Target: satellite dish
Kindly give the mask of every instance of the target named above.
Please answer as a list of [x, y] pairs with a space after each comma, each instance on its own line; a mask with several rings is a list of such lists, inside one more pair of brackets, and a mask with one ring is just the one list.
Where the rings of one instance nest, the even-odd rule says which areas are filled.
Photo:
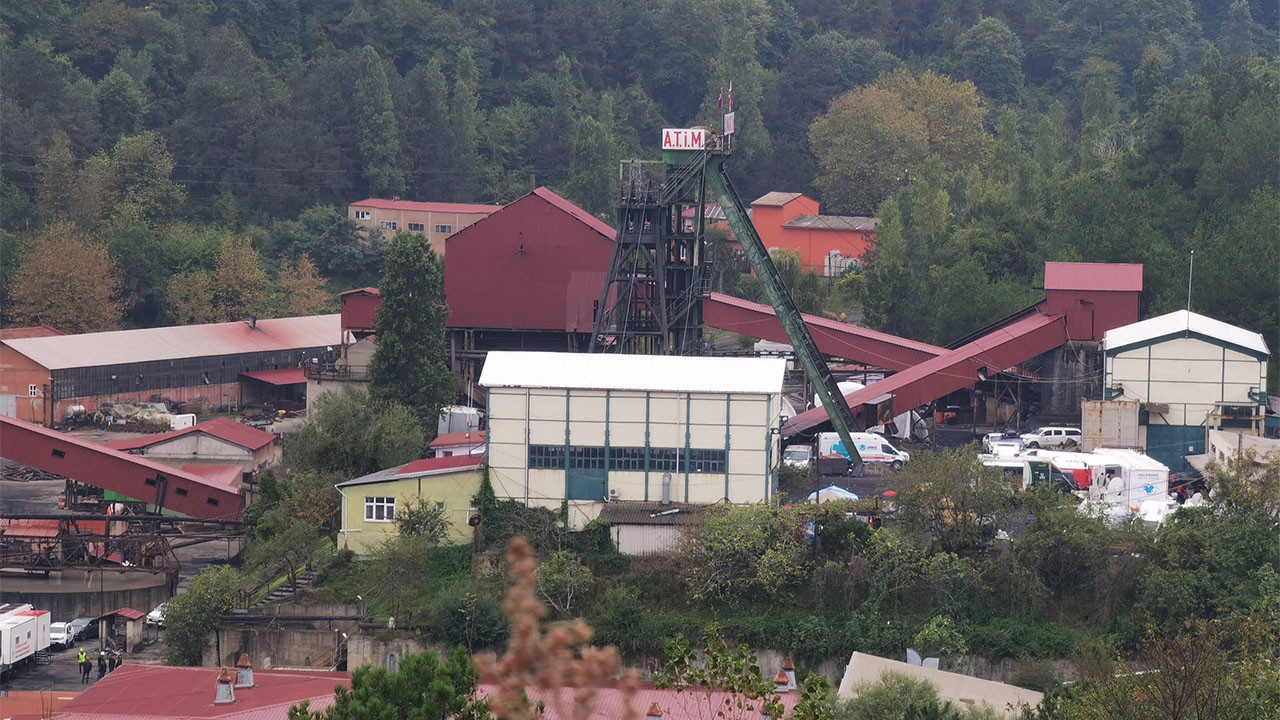
[[911, 665], [920, 666], [922, 665], [922, 659], [918, 652], [913, 649], [909, 648], [906, 650], [907, 656], [907, 663]]
[[924, 659], [922, 667], [929, 669], [938, 670], [939, 668], [939, 658], [935, 657]]
[[478, 514], [472, 514], [468, 519], [468, 525], [472, 527], [476, 527], [480, 524], [481, 520], [481, 516]]

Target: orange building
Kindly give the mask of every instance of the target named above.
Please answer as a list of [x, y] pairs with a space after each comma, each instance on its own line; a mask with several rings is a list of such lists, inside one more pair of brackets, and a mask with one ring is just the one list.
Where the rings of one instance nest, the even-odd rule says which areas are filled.
[[850, 266], [859, 263], [874, 244], [874, 231], [879, 219], [870, 217], [854, 216], [822, 215], [818, 201], [800, 193], [775, 192], [765, 194], [752, 203], [752, 221], [766, 248], [794, 251], [800, 254], [802, 266], [808, 271], [828, 276], [839, 276]]

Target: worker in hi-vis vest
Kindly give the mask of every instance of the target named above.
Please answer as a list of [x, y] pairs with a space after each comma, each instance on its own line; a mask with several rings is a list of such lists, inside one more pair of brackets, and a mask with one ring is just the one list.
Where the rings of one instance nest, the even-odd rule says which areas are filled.
[[90, 677], [90, 664], [86, 653], [84, 649], [80, 647], [78, 654], [78, 659], [81, 677], [81, 683], [83, 684], [88, 682]]

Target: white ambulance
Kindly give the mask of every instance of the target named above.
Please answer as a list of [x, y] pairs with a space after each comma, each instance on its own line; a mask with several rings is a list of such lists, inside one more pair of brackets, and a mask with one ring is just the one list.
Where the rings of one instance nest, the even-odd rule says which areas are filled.
[[[883, 463], [896, 470], [911, 459], [909, 453], [895, 448], [886, 438], [873, 433], [860, 432], [851, 434], [851, 438], [863, 463]], [[826, 432], [818, 434], [818, 457], [827, 459], [841, 457], [848, 461], [852, 462], [850, 455], [846, 450], [838, 434], [834, 432]]]

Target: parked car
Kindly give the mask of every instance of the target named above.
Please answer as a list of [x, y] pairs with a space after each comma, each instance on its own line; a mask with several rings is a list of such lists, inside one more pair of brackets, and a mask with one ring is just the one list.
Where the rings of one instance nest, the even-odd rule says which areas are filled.
[[147, 614], [146, 621], [147, 624], [162, 627], [164, 626], [164, 616], [167, 603], [162, 603]]
[[787, 445], [783, 452], [783, 463], [789, 466], [801, 469], [807, 468], [812, 460], [813, 449], [811, 445], [796, 444], [796, 445]]
[[1069, 427], [1043, 427], [1031, 433], [1022, 434], [1021, 439], [1027, 448], [1065, 449], [1079, 446], [1082, 438], [1080, 429]]
[[68, 624], [71, 630], [71, 642], [84, 639], [95, 639], [98, 637], [99, 627], [97, 619], [89, 617], [80, 617], [72, 620]]
[[994, 447], [997, 443], [1004, 445], [1015, 443], [1021, 446], [1021, 438], [1018, 432], [1012, 431], [986, 433], [983, 437], [982, 444], [986, 453], [995, 453]]
[[56, 649], [64, 649], [71, 646], [74, 642], [75, 638], [73, 636], [69, 622], [56, 622], [51, 624], [50, 629], [50, 647]]

